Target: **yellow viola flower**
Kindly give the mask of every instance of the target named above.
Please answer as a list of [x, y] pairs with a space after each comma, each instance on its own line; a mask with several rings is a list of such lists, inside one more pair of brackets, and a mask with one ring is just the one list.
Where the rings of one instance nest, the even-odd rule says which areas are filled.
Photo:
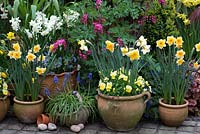
[[33, 62], [36, 57], [34, 54], [29, 52], [27, 56], [26, 55], [26, 59], [30, 62], [31, 60]]
[[42, 55], [41, 55], [38, 57], [38, 61], [43, 61], [41, 62], [45, 61], [46, 56]]
[[176, 63], [179, 65], [181, 65], [185, 62], [184, 59], [180, 58], [182, 59], [178, 59]]
[[1, 77], [3, 78], [7, 78], [7, 74], [5, 72], [1, 72]]
[[199, 68], [199, 65], [196, 61], [193, 65], [194, 68], [197, 69]]
[[13, 32], [9, 32], [8, 34], [7, 32], [7, 38], [10, 40], [15, 39], [14, 33]]
[[14, 43], [13, 46], [12, 46], [15, 51], [20, 51], [20, 47], [19, 43]]
[[168, 36], [167, 38], [167, 42], [166, 43], [170, 46], [174, 44], [176, 39], [174, 36]]
[[13, 58], [16, 60], [21, 58], [21, 52], [19, 51], [13, 51]]
[[46, 69], [47, 68], [36, 67], [36, 72], [40, 75], [44, 73], [45, 73]]
[[183, 59], [185, 54], [185, 51], [184, 53], [183, 49], [179, 50], [178, 50], [176, 54], [176, 57], [179, 58]]
[[3, 55], [4, 53], [1, 49], [0, 51], [0, 55]]
[[100, 81], [99, 83], [99, 87], [102, 92], [105, 88], [106, 86], [106, 84]]
[[52, 52], [54, 47], [54, 45], [52, 43], [49, 47], [49, 51]]
[[176, 47], [180, 49], [181, 47], [182, 49], [182, 47], [184, 40], [183, 42], [182, 37], [177, 37], [176, 42], [175, 40]]
[[167, 41], [163, 39], [161, 39], [157, 41], [156, 42], [157, 45], [155, 46], [161, 49], [162, 49], [167, 46], [166, 45], [165, 42]]
[[123, 56], [125, 56], [128, 52], [128, 48], [126, 47], [122, 47], [121, 50]]
[[110, 79], [107, 77], [105, 77], [104, 80], [106, 82]]
[[3, 89], [3, 91], [2, 89], [3, 95], [7, 96], [8, 94], [8, 90], [7, 89]]
[[114, 43], [112, 43], [112, 42], [107, 40], [106, 42], [105, 40], [106, 45], [106, 49], [107, 49], [111, 52], [113, 53], [114, 51]]
[[33, 48], [33, 52], [36, 53], [38, 53], [39, 52], [41, 48], [40, 49], [40, 45], [35, 45]]
[[115, 79], [116, 74], [117, 76], [117, 71], [113, 71], [115, 72], [111, 71], [110, 73], [111, 79]]
[[8, 86], [6, 82], [4, 82], [3, 85], [3, 90], [7, 90], [8, 88]]
[[107, 82], [106, 87], [106, 91], [110, 91], [112, 88], [112, 82]]
[[128, 93], [131, 93], [132, 89], [133, 88], [129, 85], [126, 85], [125, 91]]
[[188, 19], [186, 19], [183, 21], [185, 25], [189, 25], [190, 24], [190, 20]]
[[195, 45], [196, 51], [199, 52], [200, 50], [200, 41], [199, 43]]
[[137, 49], [130, 51], [127, 53], [127, 55], [130, 59], [131, 61], [135, 60], [139, 60], [140, 57], [139, 50]]

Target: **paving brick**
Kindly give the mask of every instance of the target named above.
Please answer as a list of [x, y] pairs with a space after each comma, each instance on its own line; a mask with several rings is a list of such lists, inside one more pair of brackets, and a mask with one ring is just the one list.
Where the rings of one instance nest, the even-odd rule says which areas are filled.
[[139, 130], [139, 134], [155, 134], [156, 133], [156, 129], [150, 129], [146, 128], [142, 128]]
[[163, 130], [158, 130], [158, 134], [176, 134], [176, 131]]
[[147, 128], [151, 128], [155, 129], [159, 126], [158, 125], [157, 123], [152, 123], [147, 122], [143, 123], [144, 124], [140, 127]]
[[158, 128], [162, 130], [166, 130], [173, 131], [171, 130], [175, 131], [176, 129], [176, 127], [170, 127], [163, 125], [159, 125], [159, 127]]
[[17, 130], [2, 130], [1, 129], [0, 134], [16, 134], [17, 132]]
[[97, 134], [116, 134], [116, 132], [114, 131], [111, 132], [110, 130], [110, 132], [106, 131], [98, 131]]
[[81, 134], [97, 134], [97, 130], [82, 130], [78, 133]]
[[35, 134], [37, 132], [31, 131], [19, 131], [15, 134]]
[[183, 126], [181, 126], [177, 128], [178, 131], [185, 132], [194, 132], [195, 128], [193, 127]]
[[197, 122], [197, 126], [200, 127], [200, 122]]
[[8, 124], [6, 124], [0, 123], [0, 129], [5, 129], [6, 128]]
[[200, 133], [200, 127], [197, 127], [196, 129], [197, 130], [195, 131]]
[[17, 122], [19, 123], [13, 124], [8, 124], [8, 125], [7, 129], [20, 130], [24, 127], [24, 124]]
[[196, 126], [197, 122], [193, 121], [184, 121], [182, 124], [182, 126]]
[[179, 132], [181, 131], [177, 132], [177, 134], [194, 134], [196, 133], [184, 132]]
[[36, 125], [34, 124], [35, 125], [32, 124], [30, 125], [25, 125], [23, 129], [23, 130], [34, 131], [38, 131], [38, 129]]

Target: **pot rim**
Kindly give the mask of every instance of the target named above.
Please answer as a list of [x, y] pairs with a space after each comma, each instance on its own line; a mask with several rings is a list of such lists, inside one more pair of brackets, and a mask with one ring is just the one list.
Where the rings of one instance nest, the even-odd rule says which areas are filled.
[[8, 96], [4, 95], [6, 96], [1, 97], [0, 100], [4, 100], [8, 98]]
[[70, 72], [63, 72], [58, 74], [54, 73], [50, 73], [45, 76], [55, 76], [59, 77], [65, 75], [66, 73], [70, 73], [72, 75], [76, 73], [77, 71], [78, 70], [74, 70]]
[[178, 105], [172, 105], [164, 103], [163, 100], [165, 98], [160, 98], [159, 101], [159, 105], [170, 108], [176, 108], [174, 109], [178, 108], [176, 109], [181, 108], [183, 108], [188, 106], [189, 102], [185, 99], [184, 100], [184, 104]]
[[110, 96], [103, 94], [98, 90], [100, 89], [97, 89], [98, 95], [103, 98], [111, 100], [120, 100], [118, 101], [123, 100], [121, 101], [128, 100], [133, 100], [143, 97], [146, 93], [150, 93], [148, 91], [144, 92], [141, 93], [141, 94], [130, 96]]
[[16, 99], [16, 96], [13, 98], [14, 102], [20, 104], [28, 105], [32, 104], [36, 104], [40, 103], [44, 101], [44, 97], [40, 95], [38, 96], [40, 99], [36, 101], [26, 102], [28, 101], [21, 101]]

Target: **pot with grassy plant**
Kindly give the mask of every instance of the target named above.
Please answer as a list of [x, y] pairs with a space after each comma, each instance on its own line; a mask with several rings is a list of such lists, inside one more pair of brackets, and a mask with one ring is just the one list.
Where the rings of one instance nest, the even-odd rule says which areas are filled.
[[0, 110], [1, 108], [0, 113], [0, 121], [2, 121], [6, 115], [7, 112], [10, 105], [10, 99], [8, 97], [9, 93], [8, 90], [8, 86], [6, 80], [7, 76], [5, 72], [0, 72], [0, 88], [1, 86], [0, 91]]
[[[194, 59], [196, 58], [192, 56], [195, 49], [193, 48], [191, 53], [187, 55], [189, 55], [189, 57], [185, 57], [185, 53], [182, 48], [183, 44], [183, 42], [182, 37], [178, 37], [176, 38], [172, 36], [168, 36], [166, 41], [163, 39], [158, 40], [156, 43], [158, 48], [159, 48], [156, 54], [157, 54], [157, 59], [160, 67], [156, 67], [152, 68], [152, 73], [154, 80], [155, 87], [156, 87], [158, 92], [161, 93], [161, 97], [162, 97], [159, 101], [159, 109], [160, 117], [163, 123], [168, 126], [178, 126], [182, 124], [182, 123], [188, 115], [188, 101], [184, 99], [189, 85], [192, 84], [189, 82], [193, 79], [191, 74], [198, 65], [198, 59], [197, 62], [191, 61], [192, 57]], [[200, 43], [195, 46], [197, 52], [200, 51]], [[151, 64], [154, 65], [156, 64]]]
[[137, 124], [141, 118], [144, 112], [146, 106], [146, 102], [150, 99], [150, 93], [151, 87], [148, 82], [139, 74], [142, 69], [146, 64], [143, 59], [149, 55], [146, 53], [150, 52], [150, 47], [147, 43], [146, 39], [142, 35], [134, 44], [127, 46], [129, 45], [120, 46], [115, 44], [110, 41], [106, 41], [103, 45], [98, 48], [88, 41], [85, 42], [88, 42], [92, 48], [92, 54], [97, 68], [99, 72], [100, 78], [97, 98], [98, 109], [101, 116], [108, 128], [113, 130], [120, 131], [128, 131], [134, 128]]
[[93, 114], [94, 114], [95, 108], [95, 99], [91, 96], [89, 96], [83, 93], [80, 93], [76, 91], [70, 92], [59, 92], [61, 93], [53, 98], [49, 98], [48, 102], [47, 102], [45, 110], [50, 116], [54, 123], [60, 123], [61, 125], [65, 125], [69, 127], [72, 125], [76, 125], [81, 123], [83, 124], [87, 122], [89, 116]]

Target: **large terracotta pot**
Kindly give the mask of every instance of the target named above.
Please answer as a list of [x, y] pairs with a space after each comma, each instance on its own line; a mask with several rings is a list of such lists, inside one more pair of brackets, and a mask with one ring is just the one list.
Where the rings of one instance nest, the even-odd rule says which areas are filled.
[[175, 127], [180, 126], [188, 115], [188, 102], [187, 100], [183, 100], [185, 101], [184, 104], [180, 105], [171, 105], [163, 103], [163, 99], [162, 97], [159, 101], [159, 112], [161, 120], [165, 125]]
[[[41, 95], [44, 97], [46, 97], [45, 91], [46, 87], [50, 92], [50, 95], [53, 96], [54, 96], [65, 90], [67, 91], [71, 91], [75, 89], [77, 86], [76, 80], [77, 72], [78, 71], [73, 71], [71, 72], [67, 72], [59, 74], [50, 74], [46, 75], [43, 81], [42, 82], [40, 94]], [[57, 84], [54, 83], [54, 76], [57, 76], [58, 80]], [[64, 82], [66, 76], [68, 77], [69, 75], [68, 81], [67, 79], [67, 84], [63, 84], [66, 82]], [[40, 77], [39, 81], [42, 80], [42, 77]]]
[[[149, 92], [145, 92], [141, 94], [133, 96], [124, 96], [120, 97], [116, 96], [107, 96], [102, 94], [98, 91], [97, 101], [98, 105], [98, 109], [102, 118], [109, 129], [115, 130], [118, 131], [128, 131], [134, 128], [141, 118], [145, 109], [146, 105], [146, 103], [150, 98], [151, 96]], [[147, 99], [145, 100], [144, 101], [144, 96], [147, 96]]]
[[81, 124], [79, 123], [85, 124], [87, 122], [89, 115], [89, 110], [86, 108], [80, 108], [80, 110], [76, 112], [72, 113], [72, 115], [70, 116], [66, 115], [62, 115], [58, 113], [57, 116], [53, 117], [50, 117], [52, 122], [57, 123], [59, 123], [60, 121], [61, 125], [65, 125], [69, 127], [72, 125]]
[[37, 118], [41, 113], [42, 115], [42, 113], [44, 109], [44, 98], [41, 96], [39, 96], [39, 100], [37, 101], [30, 102], [20, 101], [15, 98], [17, 97], [14, 97], [14, 102], [13, 109], [16, 116], [21, 122], [26, 123], [35, 123], [37, 119]]
[[10, 105], [10, 99], [6, 96], [2, 97], [4, 98], [0, 98], [0, 121], [2, 121], [6, 115]]

